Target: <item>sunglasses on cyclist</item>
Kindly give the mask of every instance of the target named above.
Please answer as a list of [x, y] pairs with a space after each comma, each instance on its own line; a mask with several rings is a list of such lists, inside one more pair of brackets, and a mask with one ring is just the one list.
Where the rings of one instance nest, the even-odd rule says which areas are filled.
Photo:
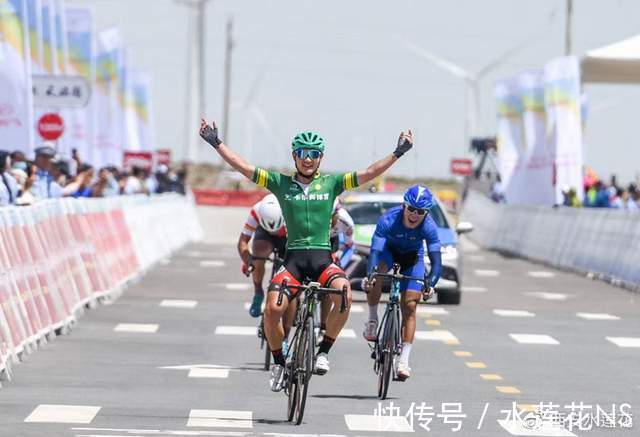
[[410, 205], [406, 204], [405, 205], [406, 209], [411, 213], [416, 213], [419, 215], [424, 215], [428, 213], [428, 211], [429, 210], [425, 209], [416, 208]]
[[294, 152], [296, 156], [296, 157], [300, 159], [305, 159], [308, 157], [313, 160], [319, 159], [323, 153], [318, 150], [312, 149], [298, 149]]

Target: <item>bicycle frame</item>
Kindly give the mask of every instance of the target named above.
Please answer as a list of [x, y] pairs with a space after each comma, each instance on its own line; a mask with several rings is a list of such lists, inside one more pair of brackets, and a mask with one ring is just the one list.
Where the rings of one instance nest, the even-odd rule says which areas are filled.
[[285, 367], [285, 393], [288, 397], [287, 417], [290, 422], [294, 420], [297, 425], [301, 423], [305, 407], [309, 382], [313, 371], [313, 361], [315, 354], [314, 328], [315, 330], [314, 313], [319, 301], [319, 296], [323, 294], [340, 294], [342, 299], [340, 311], [345, 312], [347, 303], [346, 296], [347, 290], [346, 286], [341, 290], [321, 287], [318, 282], [308, 282], [301, 285], [288, 285], [286, 281], [280, 286], [277, 304], [281, 306], [285, 289], [297, 289], [298, 293], [295, 298], [304, 295], [298, 308], [296, 329], [289, 349], [286, 356], [287, 365]]
[[397, 364], [401, 351], [402, 346], [401, 331], [400, 289], [402, 280], [423, 279], [406, 276], [399, 273], [400, 268], [399, 264], [393, 263], [393, 274], [380, 273], [376, 273], [372, 276], [382, 278], [387, 277], [391, 278], [391, 287], [389, 297], [381, 323], [379, 325], [374, 345], [371, 346], [373, 351], [372, 356], [374, 359], [374, 370], [378, 377], [378, 397], [383, 400], [386, 399], [390, 377], [393, 371], [393, 379], [397, 380]]

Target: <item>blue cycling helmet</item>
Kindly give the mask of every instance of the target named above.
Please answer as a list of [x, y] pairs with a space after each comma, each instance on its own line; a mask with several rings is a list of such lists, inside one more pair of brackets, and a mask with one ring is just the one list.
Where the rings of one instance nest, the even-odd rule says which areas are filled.
[[433, 207], [435, 203], [434, 196], [426, 186], [414, 185], [407, 189], [404, 195], [404, 200], [405, 204], [409, 205], [415, 208], [427, 210]]

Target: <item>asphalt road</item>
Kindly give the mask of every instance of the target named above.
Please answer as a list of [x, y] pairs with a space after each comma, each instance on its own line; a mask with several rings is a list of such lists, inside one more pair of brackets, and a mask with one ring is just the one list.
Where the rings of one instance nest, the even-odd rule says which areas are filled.
[[[640, 295], [602, 283], [480, 250], [466, 243], [463, 300], [461, 306], [421, 305], [418, 324], [419, 338], [415, 341], [411, 358], [413, 377], [405, 383], [392, 382], [388, 400], [379, 404], [369, 348], [360, 335], [367, 312], [363, 294], [355, 292], [354, 307], [344, 337], [339, 339], [330, 355], [332, 369], [327, 375], [312, 378], [304, 424], [296, 427], [285, 421], [286, 397], [268, 390], [268, 374], [260, 369], [262, 356], [255, 333], [256, 320], [249, 317], [245, 307], [251, 295], [248, 282], [242, 275], [233, 244], [209, 241], [187, 247], [153, 269], [112, 304], [87, 312], [69, 335], [58, 338], [14, 368], [14, 378], [0, 389], [0, 436], [243, 436], [316, 435], [373, 436], [379, 435], [496, 436], [522, 435], [553, 436], [640, 436], [640, 372]], [[553, 418], [570, 412], [582, 410], [582, 428], [554, 425]], [[524, 423], [525, 413], [541, 402], [550, 403]], [[607, 423], [602, 413], [615, 408], [614, 423]]]

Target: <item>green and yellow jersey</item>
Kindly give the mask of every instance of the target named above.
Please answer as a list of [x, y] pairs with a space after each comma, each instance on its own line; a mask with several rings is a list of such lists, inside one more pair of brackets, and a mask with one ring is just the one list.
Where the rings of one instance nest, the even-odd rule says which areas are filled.
[[352, 189], [358, 186], [357, 176], [356, 172], [333, 175], [323, 175], [317, 174], [309, 185], [305, 185], [295, 180], [293, 175], [286, 175], [276, 172], [271, 172], [257, 167], [253, 176], [253, 180], [256, 184], [269, 190], [277, 197], [286, 223], [288, 235], [287, 249], [325, 249], [330, 250], [329, 234], [334, 201], [343, 191]]

